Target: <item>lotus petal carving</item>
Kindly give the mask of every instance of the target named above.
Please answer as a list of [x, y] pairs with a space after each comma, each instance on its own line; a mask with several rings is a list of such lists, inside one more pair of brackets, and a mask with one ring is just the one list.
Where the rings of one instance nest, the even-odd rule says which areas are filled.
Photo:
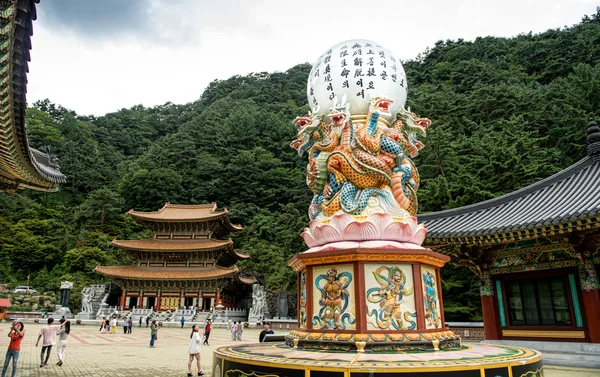
[[386, 213], [376, 213], [363, 220], [358, 219], [348, 214], [340, 214], [333, 216], [328, 224], [324, 224], [316, 220], [311, 221], [308, 228], [305, 229], [302, 235], [307, 245], [311, 248], [335, 242], [340, 242], [389, 241], [421, 245], [426, 237], [427, 229], [423, 224], [418, 224], [417, 217], [409, 217], [399, 220]]

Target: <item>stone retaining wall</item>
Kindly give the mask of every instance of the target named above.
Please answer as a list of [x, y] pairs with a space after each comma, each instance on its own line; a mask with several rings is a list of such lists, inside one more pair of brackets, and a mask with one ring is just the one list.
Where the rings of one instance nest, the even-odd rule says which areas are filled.
[[445, 324], [457, 335], [460, 336], [463, 341], [480, 341], [485, 339], [484, 335], [484, 331], [483, 322], [450, 322]]

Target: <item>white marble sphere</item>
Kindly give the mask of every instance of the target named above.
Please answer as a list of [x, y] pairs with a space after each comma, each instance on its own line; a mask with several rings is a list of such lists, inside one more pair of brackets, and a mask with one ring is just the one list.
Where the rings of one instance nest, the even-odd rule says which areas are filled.
[[399, 60], [387, 49], [372, 41], [358, 39], [342, 42], [328, 49], [314, 64], [309, 76], [307, 87], [307, 95], [309, 104], [314, 112], [325, 115], [329, 114], [334, 100], [339, 104], [346, 96], [346, 101], [350, 106], [350, 113], [354, 115], [364, 115], [368, 113], [369, 101], [376, 96], [384, 96], [393, 101], [388, 118], [395, 119], [397, 112], [405, 105], [407, 93], [406, 74]]

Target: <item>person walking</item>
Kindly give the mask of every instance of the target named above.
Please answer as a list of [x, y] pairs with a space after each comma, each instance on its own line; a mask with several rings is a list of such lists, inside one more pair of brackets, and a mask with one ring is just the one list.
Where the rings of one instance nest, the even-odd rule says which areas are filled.
[[148, 327], [150, 320], [149, 316], [146, 316], [145, 323], [146, 321], [146, 327]]
[[238, 325], [236, 321], [234, 321], [232, 326], [231, 329], [231, 337], [233, 341], [237, 340], [237, 335]]
[[[43, 337], [42, 347], [40, 355], [41, 359], [40, 367], [47, 367], [47, 364], [51, 351], [53, 345], [56, 344], [56, 340], [57, 330], [62, 326], [58, 325], [52, 325], [54, 318], [48, 318], [48, 324], [40, 329], [40, 332], [36, 343], [36, 347], [38, 347], [40, 339]], [[46, 351], [46, 357], [43, 356]]]
[[105, 320], [106, 322], [106, 317], [103, 317], [99, 330], [100, 331], [102, 332], [105, 328], [106, 325]]
[[207, 319], [205, 324], [204, 327], [204, 342], [203, 344], [208, 346], [210, 344], [208, 343], [209, 339], [211, 330], [211, 319]]
[[123, 321], [123, 328], [124, 334], [127, 334], [128, 328], [128, 318], [126, 317]]
[[58, 366], [62, 366], [64, 362], [65, 349], [67, 344], [67, 339], [70, 333], [70, 321], [66, 320], [58, 333], [59, 337], [57, 348], [57, 355], [59, 360], [57, 363]]
[[193, 376], [192, 371], [192, 364], [195, 357], [197, 365], [198, 372], [198, 376], [205, 375], [201, 369], [201, 360], [200, 356], [201, 346], [200, 344], [202, 340], [199, 331], [199, 326], [195, 323], [192, 328], [192, 332], [190, 336], [190, 342], [188, 351], [189, 355], [188, 366], [188, 372], [187, 376]]
[[155, 347], [154, 344], [157, 338], [157, 335], [158, 327], [155, 320], [153, 320], [150, 327], [151, 329], [151, 333], [150, 348], [154, 348]]
[[243, 327], [244, 327], [242, 322], [240, 321], [238, 324], [236, 335], [236, 340], [240, 341], [242, 340], [243, 330], [244, 332]]
[[128, 322], [127, 333], [130, 334], [132, 333], [133, 319], [130, 315], [128, 318]]
[[12, 372], [11, 377], [15, 377], [17, 370], [17, 364], [20, 352], [21, 341], [25, 334], [24, 328], [24, 324], [21, 322], [13, 322], [11, 329], [8, 333], [8, 337], [10, 338], [8, 349], [6, 353], [4, 365], [1, 376], [5, 377], [8, 370], [9, 363], [12, 358]]
[[138, 327], [142, 327], [142, 316], [140, 316], [140, 326]]
[[116, 317], [112, 317], [110, 321], [111, 333], [112, 334], [116, 334], [117, 321]]
[[182, 328], [184, 327], [185, 319], [182, 315], [180, 322], [181, 322], [181, 328]]

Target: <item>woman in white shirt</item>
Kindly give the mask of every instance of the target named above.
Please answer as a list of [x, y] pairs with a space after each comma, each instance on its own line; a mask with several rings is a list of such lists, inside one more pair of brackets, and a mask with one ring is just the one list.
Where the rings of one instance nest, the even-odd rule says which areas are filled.
[[58, 333], [59, 337], [57, 348], [57, 353], [59, 360], [57, 364], [58, 366], [62, 366], [64, 362], [64, 358], [65, 350], [67, 343], [68, 336], [70, 333], [70, 321], [66, 320], [63, 324], [60, 329]]
[[192, 371], [192, 363], [195, 357], [197, 362], [198, 376], [204, 375], [201, 369], [201, 362], [200, 355], [201, 345], [202, 339], [199, 333], [199, 328], [197, 324], [194, 324], [192, 330], [190, 337], [189, 351], [188, 372], [188, 376], [193, 376]]

